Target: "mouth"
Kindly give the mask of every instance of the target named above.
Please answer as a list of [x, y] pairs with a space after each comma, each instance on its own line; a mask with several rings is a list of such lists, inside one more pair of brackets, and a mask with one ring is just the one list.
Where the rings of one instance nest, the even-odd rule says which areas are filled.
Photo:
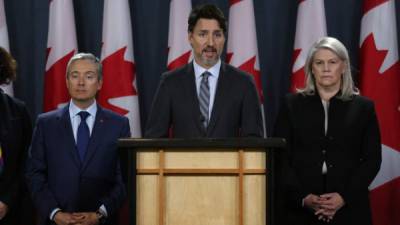
[[204, 49], [203, 52], [204, 53], [206, 57], [213, 57], [216, 53], [217, 55], [217, 50], [215, 48], [211, 47], [208, 47]]

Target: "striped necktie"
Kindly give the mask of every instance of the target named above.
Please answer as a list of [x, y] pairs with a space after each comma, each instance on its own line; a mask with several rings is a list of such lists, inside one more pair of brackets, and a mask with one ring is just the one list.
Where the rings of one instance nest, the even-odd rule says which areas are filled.
[[200, 110], [202, 117], [201, 121], [202, 121], [204, 128], [207, 128], [209, 120], [209, 112], [210, 92], [209, 84], [208, 79], [210, 75], [211, 77], [211, 73], [207, 71], [206, 71], [200, 76], [202, 76], [201, 85], [200, 83], [199, 100]]

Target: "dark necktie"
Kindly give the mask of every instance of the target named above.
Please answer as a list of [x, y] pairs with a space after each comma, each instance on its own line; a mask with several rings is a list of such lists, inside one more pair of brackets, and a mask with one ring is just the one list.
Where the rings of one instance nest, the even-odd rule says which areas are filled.
[[82, 162], [84, 159], [85, 153], [86, 153], [89, 141], [90, 133], [89, 128], [87, 124], [86, 120], [90, 114], [89, 113], [85, 111], [82, 111], [78, 113], [79, 117], [80, 115], [81, 121], [78, 127], [77, 134], [77, 147], [80, 159], [81, 159]]
[[209, 109], [210, 95], [210, 91], [208, 79], [211, 74], [207, 71], [206, 71], [202, 74], [202, 78], [200, 86], [199, 96], [199, 100], [200, 110], [202, 117], [201, 121], [203, 124], [204, 128], [207, 128], [209, 120]]

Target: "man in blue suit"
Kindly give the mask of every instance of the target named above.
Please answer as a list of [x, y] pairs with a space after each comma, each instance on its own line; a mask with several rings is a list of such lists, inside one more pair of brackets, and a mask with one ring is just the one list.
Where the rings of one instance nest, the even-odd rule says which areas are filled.
[[47, 224], [115, 224], [115, 216], [125, 197], [126, 193], [122, 179], [116, 145], [118, 138], [131, 136], [128, 119], [103, 108], [96, 104], [95, 96], [102, 86], [102, 66], [98, 59], [91, 54], [80, 53], [73, 56], [67, 65], [66, 82], [71, 99], [67, 106], [38, 116], [29, 155], [26, 175], [32, 196], [39, 215], [40, 225]]

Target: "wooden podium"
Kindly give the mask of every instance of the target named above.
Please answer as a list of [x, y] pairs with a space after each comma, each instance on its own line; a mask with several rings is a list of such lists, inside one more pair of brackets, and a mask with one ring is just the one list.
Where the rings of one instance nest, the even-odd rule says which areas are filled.
[[208, 139], [129, 139], [119, 139], [119, 145], [124, 175], [127, 179], [130, 213], [130, 225], [267, 225], [273, 225], [273, 220], [273, 149], [284, 147], [285, 143], [283, 139], [274, 138]]

